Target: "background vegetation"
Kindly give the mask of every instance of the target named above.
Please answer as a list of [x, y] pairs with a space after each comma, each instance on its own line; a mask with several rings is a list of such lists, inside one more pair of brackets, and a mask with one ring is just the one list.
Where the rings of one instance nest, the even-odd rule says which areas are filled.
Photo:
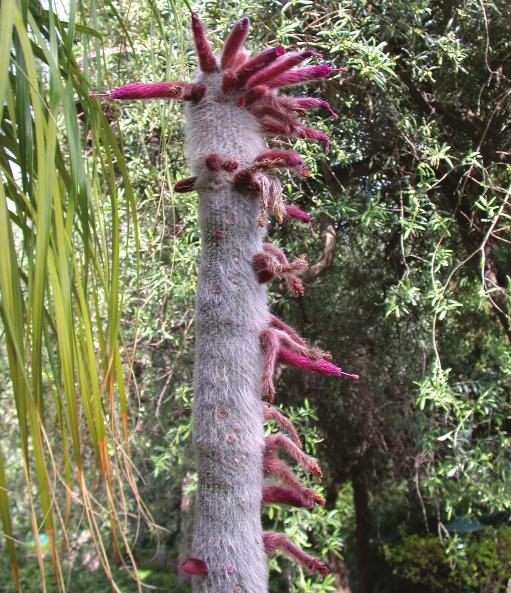
[[[312, 262], [303, 299], [293, 298], [273, 284], [271, 307], [362, 379], [355, 384], [284, 372], [278, 401], [305, 433], [307, 450], [322, 459], [326, 507], [313, 512], [269, 508], [263, 521], [327, 556], [333, 572], [321, 583], [281, 559], [272, 562], [271, 592], [443, 593], [507, 591], [510, 577], [511, 326], [509, 312], [511, 196], [511, 8], [507, 0], [422, 0], [249, 2], [193, 2], [217, 43], [235, 19], [247, 14], [252, 19], [251, 50], [270, 43], [313, 47], [349, 72], [310, 88], [311, 93], [327, 97], [340, 117], [334, 121], [313, 113], [310, 121], [332, 136], [331, 153], [325, 157], [319, 145], [295, 142], [314, 173], [302, 184], [289, 177], [286, 191], [293, 201], [314, 215], [319, 236], [311, 237], [293, 222], [269, 229], [272, 239], [291, 254], [310, 253]], [[89, 92], [137, 80], [191, 79], [194, 66], [188, 30], [190, 5], [177, 1], [44, 4], [34, 0], [2, 0], [0, 7], [0, 96], [3, 109], [0, 136], [0, 437], [0, 518], [5, 536], [0, 564], [0, 591], [110, 591], [135, 592], [142, 581], [168, 592], [187, 590], [187, 582], [174, 571], [190, 540], [194, 479], [189, 426], [193, 353], [193, 306], [198, 239], [196, 196], [171, 192], [175, 180], [188, 175], [184, 159], [181, 107], [163, 102], [115, 105], [88, 98]]]

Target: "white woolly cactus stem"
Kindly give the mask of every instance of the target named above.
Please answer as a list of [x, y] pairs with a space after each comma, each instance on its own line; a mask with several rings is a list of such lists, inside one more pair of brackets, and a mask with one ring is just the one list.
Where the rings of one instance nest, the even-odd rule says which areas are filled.
[[[301, 296], [304, 288], [298, 276], [307, 266], [304, 255], [290, 262], [278, 248], [263, 242], [268, 214], [279, 222], [285, 218], [295, 218], [310, 225], [310, 217], [295, 206], [285, 204], [279, 181], [268, 173], [285, 167], [307, 176], [308, 170], [300, 156], [290, 151], [268, 150], [263, 133], [315, 139], [328, 145], [328, 138], [321, 132], [303, 126], [297, 117], [309, 108], [322, 107], [333, 111], [325, 101], [312, 98], [279, 97], [277, 88], [328, 76], [337, 70], [326, 64], [294, 68], [317, 53], [311, 50], [287, 53], [282, 46], [267, 49], [252, 57], [243, 47], [250, 22], [242, 18], [228, 35], [220, 60], [213, 55], [198, 15], [192, 15], [192, 29], [200, 68], [196, 82], [133, 83], [95, 95], [119, 99], [172, 99], [185, 101], [187, 157], [193, 176], [176, 183], [175, 192], [198, 191], [200, 200], [201, 249], [196, 305], [195, 395], [192, 409], [193, 437], [197, 461], [198, 485], [192, 556], [180, 568], [192, 575], [193, 593], [266, 593], [268, 589], [267, 555], [279, 550], [321, 576], [329, 571], [323, 563], [301, 551], [282, 534], [261, 533], [260, 505], [266, 502], [309, 508], [324, 502], [321, 496], [306, 486], [278, 456], [280, 448], [318, 478], [322, 473], [316, 462], [302, 451], [300, 440], [292, 424], [277, 409], [262, 402], [275, 400], [273, 377], [278, 362], [329, 375], [349, 375], [331, 363], [328, 354], [307, 344], [293, 329], [270, 314], [266, 302], [266, 284], [275, 276], [284, 277], [291, 291]], [[291, 438], [281, 433], [264, 438], [263, 421], [274, 420]]]

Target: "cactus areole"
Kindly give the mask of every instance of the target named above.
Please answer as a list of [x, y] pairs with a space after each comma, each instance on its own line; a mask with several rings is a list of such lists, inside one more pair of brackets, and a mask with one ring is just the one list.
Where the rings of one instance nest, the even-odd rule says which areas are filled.
[[[302, 551], [283, 534], [261, 531], [261, 504], [284, 504], [307, 508], [324, 503], [321, 496], [301, 482], [279, 455], [281, 449], [315, 477], [322, 474], [316, 461], [304, 453], [293, 425], [273, 404], [276, 393], [273, 380], [276, 364], [285, 364], [328, 375], [348, 375], [332, 363], [328, 354], [309, 345], [296, 331], [269, 313], [266, 284], [276, 277], [282, 278], [294, 294], [304, 294], [300, 276], [308, 264], [303, 256], [291, 261], [276, 247], [264, 241], [268, 216], [279, 222], [290, 217], [310, 225], [310, 216], [295, 206], [286, 203], [275, 172], [286, 167], [303, 176], [309, 174], [301, 157], [294, 152], [267, 148], [266, 135], [316, 139], [328, 146], [327, 135], [303, 125], [298, 118], [311, 108], [324, 108], [336, 118], [328, 103], [317, 98], [280, 96], [280, 88], [327, 77], [339, 70], [327, 64], [299, 65], [319, 55], [314, 50], [288, 51], [280, 45], [252, 55], [243, 47], [250, 23], [246, 17], [237, 22], [226, 40], [220, 58], [213, 54], [200, 19], [193, 14], [192, 29], [200, 69], [195, 82], [132, 83], [98, 95], [118, 99], [172, 99], [185, 101], [187, 158], [193, 176], [176, 183], [175, 192], [197, 191], [200, 199], [201, 250], [196, 305], [196, 347], [194, 377], [193, 436], [197, 462], [198, 485], [192, 557], [181, 564], [180, 569], [192, 575], [193, 593], [264, 593], [268, 591], [267, 555], [280, 552], [304, 566], [307, 571], [327, 574], [328, 568], [319, 560]], [[265, 438], [263, 424], [271, 419], [284, 431]]]

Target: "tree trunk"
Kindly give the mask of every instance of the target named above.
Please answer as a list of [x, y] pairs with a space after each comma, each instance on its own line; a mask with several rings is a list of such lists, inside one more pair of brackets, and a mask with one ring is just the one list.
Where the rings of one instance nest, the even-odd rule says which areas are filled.
[[370, 546], [370, 527], [371, 529], [368, 499], [368, 494], [363, 474], [359, 472], [356, 469], [352, 471], [352, 482], [356, 524], [355, 533], [355, 543], [356, 565], [358, 580], [358, 586], [357, 593], [372, 593], [373, 589], [373, 577], [372, 562]]
[[331, 571], [334, 581], [335, 593], [352, 593], [349, 582], [349, 571], [345, 561], [331, 552], [328, 557], [328, 565]]

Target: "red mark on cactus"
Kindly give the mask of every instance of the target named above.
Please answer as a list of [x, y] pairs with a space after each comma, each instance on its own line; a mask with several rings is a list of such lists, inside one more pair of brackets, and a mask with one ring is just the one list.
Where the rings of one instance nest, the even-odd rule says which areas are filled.
[[208, 569], [204, 561], [196, 558], [190, 558], [185, 561], [178, 566], [179, 570], [188, 574], [196, 576], [204, 576], [208, 574]]
[[343, 376], [357, 380], [360, 379], [358, 375], [346, 372], [325, 359], [314, 360], [286, 349], [280, 349], [278, 355], [278, 360], [283, 363], [288, 365], [306, 369], [325, 375], [339, 376]]
[[223, 49], [221, 59], [221, 65], [224, 69], [229, 68], [236, 59], [238, 53], [241, 49], [248, 33], [250, 22], [248, 18], [244, 17], [237, 22], [226, 39]]
[[235, 161], [231, 160], [227, 160], [223, 162], [222, 167], [225, 171], [229, 172], [233, 172], [238, 169], [239, 165], [239, 163]]
[[305, 495], [301, 492], [286, 487], [278, 486], [264, 486], [262, 492], [262, 499], [265, 504], [282, 504], [310, 509], [314, 508], [315, 502], [313, 498]]
[[297, 432], [294, 426], [290, 420], [275, 407], [266, 404], [263, 408], [263, 416], [265, 421], [274, 420], [279, 427], [287, 431], [291, 439], [297, 447], [302, 448], [302, 444]]
[[218, 71], [217, 63], [208, 41], [204, 27], [199, 17], [196, 13], [192, 13], [192, 30], [199, 66], [202, 72], [207, 73], [213, 73]]
[[183, 179], [177, 181], [174, 187], [174, 191], [178, 193], [185, 193], [189, 192], [194, 191], [196, 182], [198, 178], [194, 176]]
[[213, 235], [213, 236], [216, 240], [220, 240], [223, 236], [223, 232], [221, 230], [217, 230]]
[[220, 171], [220, 170], [222, 166], [222, 160], [218, 154], [214, 153], [208, 156], [205, 160], [206, 167], [211, 170], [216, 172]]
[[328, 567], [318, 559], [309, 555], [294, 544], [283, 534], [272, 532], [263, 533], [263, 543], [267, 554], [270, 555], [279, 550], [283, 552], [289, 557], [305, 567], [310, 572], [318, 572], [323, 578], [330, 572]]
[[238, 169], [239, 165], [236, 161], [232, 160], [223, 160], [217, 153], [213, 153], [207, 156], [205, 162], [207, 168], [212, 171], [218, 172], [222, 169], [228, 172], [232, 172]]

